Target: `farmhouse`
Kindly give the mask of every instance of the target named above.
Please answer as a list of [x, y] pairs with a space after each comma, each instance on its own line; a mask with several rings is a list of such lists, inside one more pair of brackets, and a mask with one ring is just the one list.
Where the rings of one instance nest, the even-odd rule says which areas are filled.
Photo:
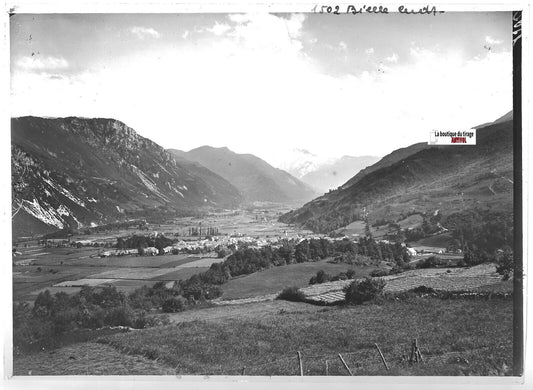
[[145, 248], [144, 252], [146, 255], [150, 255], [154, 256], [158, 254], [159, 252], [157, 248], [153, 247], [149, 247]]
[[407, 247], [407, 249], [406, 247], [408, 253], [410, 254], [408, 255], [415, 256], [417, 255], [417, 251], [415, 249]]

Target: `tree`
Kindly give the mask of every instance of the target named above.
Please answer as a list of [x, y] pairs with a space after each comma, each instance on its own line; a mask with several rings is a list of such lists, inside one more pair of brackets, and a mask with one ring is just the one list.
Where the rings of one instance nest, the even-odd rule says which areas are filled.
[[381, 295], [383, 290], [385, 286], [385, 281], [381, 279], [375, 279], [366, 277], [368, 278], [361, 281], [355, 280], [348, 285], [344, 290], [346, 294], [345, 298], [345, 302], [351, 304], [359, 304], [373, 299], [379, 295]]
[[513, 253], [509, 251], [505, 251], [499, 260], [499, 264], [497, 266], [496, 270], [502, 277], [504, 281], [509, 279], [513, 273], [515, 269], [515, 265], [513, 255]]

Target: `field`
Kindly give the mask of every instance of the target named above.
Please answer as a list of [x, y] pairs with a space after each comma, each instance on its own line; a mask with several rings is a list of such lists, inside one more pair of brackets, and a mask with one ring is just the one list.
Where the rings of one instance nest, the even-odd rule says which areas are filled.
[[450, 233], [445, 233], [437, 235], [428, 237], [410, 243], [410, 246], [415, 247], [434, 247], [447, 248], [452, 238]]
[[[309, 287], [309, 279], [321, 270], [333, 276], [353, 268], [356, 278], [363, 278], [379, 266], [357, 266], [330, 263], [326, 260], [276, 267], [232, 279], [222, 285], [223, 295], [209, 304], [168, 315], [171, 325], [104, 336], [97, 334], [82, 340], [65, 342], [60, 348], [14, 356], [15, 375], [241, 375], [244, 367], [245, 375], [299, 375], [297, 350], [303, 355], [304, 375], [344, 375], [348, 374], [336, 354], [341, 353], [354, 375], [510, 375], [512, 366], [512, 297], [499, 295], [490, 300], [482, 298], [443, 299], [411, 296], [399, 300], [383, 299], [359, 306], [324, 306], [275, 300], [276, 295], [287, 286], [300, 286], [308, 299], [331, 303], [328, 299], [343, 300], [342, 287], [351, 281], [331, 282]], [[32, 301], [40, 291], [76, 293], [84, 285], [111, 285], [128, 293], [142, 286], [188, 278], [223, 260], [213, 252], [201, 255], [130, 256], [99, 258], [102, 248], [45, 248], [31, 240], [19, 244], [13, 267], [14, 301]], [[386, 292], [399, 293], [422, 285], [448, 291], [497, 292], [509, 293], [512, 289], [511, 281], [503, 282], [492, 264], [468, 268], [417, 269], [386, 277]], [[189, 227], [215, 226], [223, 233], [261, 238], [280, 236], [292, 237], [306, 233], [274, 221], [276, 213], [272, 210], [203, 217], [203, 219], [184, 218], [151, 227], [149, 232], [163, 232], [169, 237], [186, 234]], [[406, 359], [413, 338], [418, 340], [425, 363], [410, 365]], [[91, 235], [95, 240], [112, 242], [134, 231], [124, 230]], [[373, 343], [379, 344], [391, 370], [385, 370]], [[350, 225], [348, 232], [364, 231], [365, 225], [358, 221]], [[415, 214], [402, 222], [409, 225], [420, 223]], [[71, 239], [87, 239], [86, 235]], [[150, 316], [162, 316], [151, 312]]]
[[[176, 314], [176, 325], [137, 331], [105, 337], [99, 340], [100, 344], [82, 343], [64, 347], [53, 353], [41, 352], [15, 358], [15, 374], [26, 375], [30, 372], [56, 375], [110, 372], [112, 367], [115, 374], [150, 374], [173, 373], [181, 375], [240, 375], [245, 367], [245, 375], [299, 375], [297, 351], [301, 351], [305, 375], [326, 375], [326, 359], [329, 375], [348, 375], [336, 355], [340, 352], [355, 375], [510, 375], [512, 367], [512, 299], [446, 300], [431, 298], [413, 298], [404, 301], [387, 301], [359, 306], [321, 308], [307, 304], [278, 301], [252, 304], [253, 310], [247, 310], [246, 305], [238, 307], [227, 306], [202, 310], [202, 317], [195, 316], [193, 311]], [[411, 365], [406, 360], [413, 338], [416, 338], [425, 362]], [[386, 371], [373, 344], [379, 344], [391, 370]], [[117, 352], [124, 358], [117, 360]]]
[[[212, 253], [201, 256], [184, 254], [157, 256], [140, 256], [134, 255], [119, 257], [100, 258], [98, 254], [105, 248], [91, 247], [44, 247], [35, 240], [21, 240], [17, 247], [17, 256], [13, 257], [13, 287], [14, 301], [33, 301], [38, 293], [47, 289], [54, 293], [60, 291], [71, 293], [77, 292], [83, 284], [99, 286], [104, 285], [113, 285], [122, 291], [129, 292], [144, 285], [152, 285], [157, 281], [170, 281], [188, 278], [194, 274], [206, 271], [212, 263], [225, 260], [214, 257]], [[161, 224], [148, 225], [149, 230], [142, 230], [137, 227], [70, 237], [72, 241], [80, 240], [115, 243], [118, 237], [126, 237], [133, 234], [164, 233], [167, 237], [195, 241], [198, 237], [188, 237], [190, 227], [216, 227], [221, 234], [267, 238], [268, 237], [292, 237], [309, 232], [277, 222], [280, 210], [266, 205], [264, 209], [214, 214], [201, 217], [188, 217], [173, 219]]]
[[[385, 282], [384, 293], [399, 293], [423, 286], [439, 291], [472, 292], [502, 292], [511, 293], [513, 289], [512, 281], [503, 282], [500, 275], [496, 272], [495, 264], [483, 264], [468, 268], [444, 268], [418, 269], [404, 272], [399, 274], [381, 277]], [[342, 302], [344, 298], [343, 288], [348, 285], [351, 281], [335, 281], [306, 287], [302, 289], [307, 299], [320, 303], [332, 304]]]
[[[337, 230], [337, 232], [347, 235], [359, 235], [363, 236], [365, 233], [366, 225], [364, 221], [354, 221], [345, 227]], [[421, 215], [417, 214], [413, 214], [397, 222], [402, 229], [411, 228], [409, 229], [415, 228], [421, 226], [423, 219]], [[373, 236], [378, 238], [384, 236], [391, 230], [387, 224], [379, 226], [370, 226], [370, 230]]]
[[252, 297], [278, 293], [285, 287], [291, 286], [304, 287], [309, 286], [309, 279], [321, 270], [325, 271], [333, 276], [341, 272], [345, 272], [349, 269], [356, 271], [356, 277], [364, 277], [377, 267], [370, 266], [366, 267], [354, 266], [346, 264], [336, 264], [328, 263], [329, 258], [321, 261], [309, 263], [292, 264], [287, 266], [277, 267], [264, 271], [236, 278], [223, 285], [223, 294], [222, 299], [227, 300]]

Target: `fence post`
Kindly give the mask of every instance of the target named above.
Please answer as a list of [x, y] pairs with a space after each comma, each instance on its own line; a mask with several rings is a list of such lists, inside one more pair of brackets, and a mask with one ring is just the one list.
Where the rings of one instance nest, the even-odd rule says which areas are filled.
[[344, 360], [341, 354], [339, 353], [338, 355], [341, 361], [346, 369], [350, 375], [350, 376], [354, 376], [353, 375], [351, 371]]
[[326, 376], [329, 376], [329, 371], [328, 360], [325, 361], [326, 367]]
[[301, 355], [300, 351], [297, 351], [298, 359], [299, 362], [300, 376], [303, 376], [304, 375], [303, 371], [303, 367]]
[[242, 367], [242, 374], [240, 375], [244, 376], [245, 374], [246, 367], [244, 367], [246, 366]]
[[380, 355], [382, 361], [387, 371], [389, 370], [389, 368], [383, 354], [382, 353], [377, 343], [375, 343], [375, 345]]
[[423, 362], [423, 358], [419, 348], [417, 344], [416, 339], [415, 340], [416, 352], [419, 360], [422, 362]]
[[411, 353], [409, 359], [410, 364], [411, 363], [416, 362], [416, 363], [421, 362], [423, 362], [423, 358], [418, 346], [416, 337], [412, 342]]

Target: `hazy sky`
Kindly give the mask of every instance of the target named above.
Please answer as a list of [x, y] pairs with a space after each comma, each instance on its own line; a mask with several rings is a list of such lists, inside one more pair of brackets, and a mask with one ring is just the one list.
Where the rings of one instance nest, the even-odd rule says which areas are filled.
[[428, 140], [430, 130], [468, 128], [497, 118], [512, 109], [511, 13], [449, 13], [432, 16], [398, 15], [244, 14], [16, 15], [11, 18], [12, 115], [108, 117], [118, 119], [164, 147], [188, 150], [202, 145], [225, 146], [239, 153], [252, 153], [276, 165], [287, 158], [291, 148], [303, 148], [319, 155], [384, 155], [397, 148]]

